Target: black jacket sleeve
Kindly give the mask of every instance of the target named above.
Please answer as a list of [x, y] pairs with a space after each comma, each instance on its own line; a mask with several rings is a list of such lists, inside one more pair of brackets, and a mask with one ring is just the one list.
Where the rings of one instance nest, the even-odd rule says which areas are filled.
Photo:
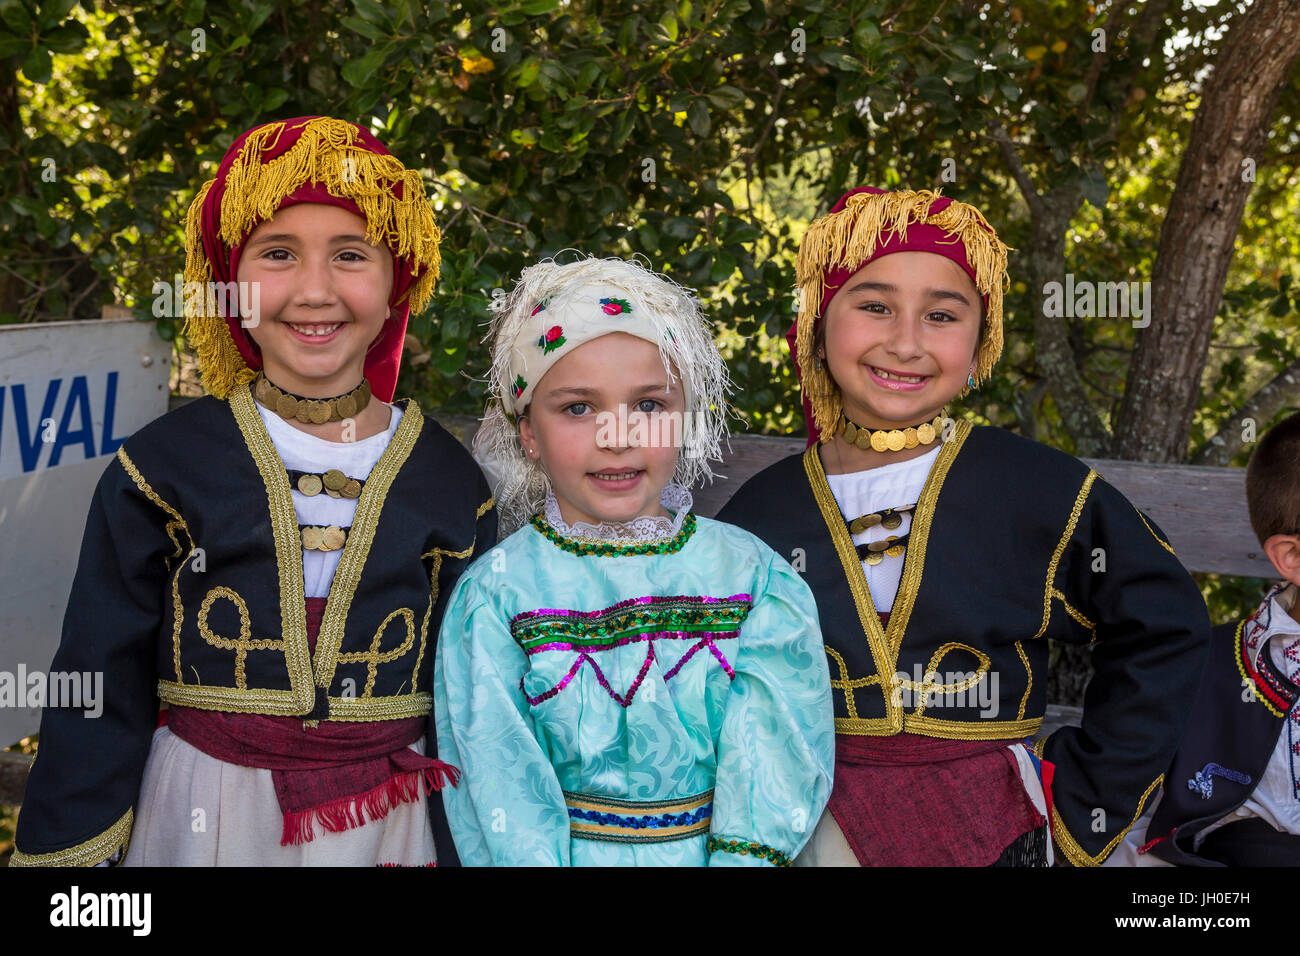
[[183, 518], [153, 491], [122, 450], [110, 463], [99, 481], [90, 509], [59, 646], [51, 666], [51, 677], [76, 674], [84, 695], [80, 707], [48, 700], [41, 719], [38, 748], [18, 821], [12, 865], [95, 865], [125, 846], [130, 836], [133, 809], [158, 716], [156, 646], [165, 616], [165, 598], [170, 572], [189, 556], [189, 541]]
[[1053, 786], [1054, 810], [1053, 835], [1061, 855], [1075, 866], [1097, 866], [1122, 840], [1156, 794], [1184, 729], [1207, 657], [1210, 638], [1208, 613], [1198, 588], [1174, 554], [1161, 530], [1099, 476], [1082, 504], [1075, 529], [1058, 567], [1055, 586], [1065, 609], [1079, 626], [1070, 631], [1081, 644], [1092, 638], [1094, 674], [1085, 692], [1082, 726], [1058, 729], [1038, 749], [1056, 768]]

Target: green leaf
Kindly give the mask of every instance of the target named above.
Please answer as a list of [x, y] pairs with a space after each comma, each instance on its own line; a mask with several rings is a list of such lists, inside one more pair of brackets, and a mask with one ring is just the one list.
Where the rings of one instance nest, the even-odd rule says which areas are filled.
[[1275, 317], [1286, 317], [1291, 311], [1291, 304], [1287, 297], [1284, 295], [1278, 297], [1274, 300], [1270, 309], [1270, 314]]
[[27, 79], [34, 83], [45, 84], [49, 82], [51, 76], [52, 62], [50, 53], [46, 48], [37, 47], [32, 49], [24, 61], [21, 68]]
[[999, 81], [999, 87], [1004, 97], [1013, 102], [1018, 100], [1021, 92], [1020, 88], [1010, 76], [1003, 74]]
[[721, 109], [736, 109], [744, 106], [746, 101], [746, 95], [738, 88], [728, 85], [723, 85], [706, 94], [710, 102]]
[[263, 4], [254, 7], [250, 19], [244, 26], [245, 30], [250, 33], [255, 32], [268, 18], [274, 11], [274, 6], [270, 4]]
[[33, 20], [28, 9], [21, 3], [12, 1], [7, 3], [0, 3], [0, 18], [13, 33], [24, 37], [29, 40], [32, 34]]
[[43, 3], [38, 23], [40, 32], [44, 33], [62, 22], [76, 5], [79, 0], [49, 0], [49, 2]]
[[711, 120], [708, 108], [703, 99], [696, 99], [689, 107], [687, 113], [688, 122], [693, 132], [702, 139], [708, 137], [712, 128]]
[[206, 4], [204, 0], [187, 0], [183, 6], [181, 18], [184, 25], [188, 27], [193, 27], [198, 25], [204, 21], [204, 16]]
[[1099, 209], [1104, 209], [1108, 195], [1108, 186], [1104, 171], [1097, 168], [1090, 168], [1083, 171], [1079, 184], [1083, 196], [1090, 204]]
[[49, 206], [38, 197], [26, 195], [17, 195], [9, 198], [9, 205], [17, 211], [32, 218], [48, 218], [50, 214]]
[[349, 17], [341, 20], [340, 25], [344, 28], [373, 41], [383, 41], [389, 39], [389, 34], [375, 25], [356, 17]]
[[365, 85], [384, 62], [390, 50], [390, 45], [386, 44], [372, 50], [360, 59], [352, 61], [344, 65], [341, 72], [345, 81], [355, 88], [359, 88]]
[[1071, 84], [1067, 91], [1067, 96], [1070, 101], [1074, 103], [1080, 103], [1087, 95], [1087, 86], [1081, 83]]
[[89, 38], [89, 34], [85, 27], [80, 23], [73, 21], [42, 36], [42, 41], [53, 53], [72, 54], [80, 52]]
[[978, 67], [973, 62], [958, 62], [951, 65], [946, 73], [947, 79], [955, 83], [965, 83], [974, 79], [978, 71]]
[[937, 104], [949, 103], [951, 99], [951, 93], [948, 86], [942, 78], [937, 76], [918, 77], [915, 83], [918, 93], [929, 102]]
[[[676, 239], [685, 240], [693, 237], [698, 230], [699, 225], [693, 218], [684, 216], [671, 217], [664, 225], [663, 232], [669, 236]], [[689, 260], [693, 253], [685, 257]], [[687, 264], [688, 269], [692, 267], [688, 262]]]
[[546, 13], [556, 9], [559, 5], [559, 0], [528, 0], [518, 8], [527, 15], [534, 16]]
[[670, 42], [676, 42], [679, 35], [679, 30], [676, 16], [671, 12], [665, 12], [658, 22], [664, 30]]
[[288, 100], [290, 95], [289, 91], [281, 88], [267, 90], [262, 99], [261, 108], [262, 112], [270, 112], [277, 109]]
[[518, 68], [518, 72], [515, 81], [516, 87], [522, 89], [532, 86], [537, 80], [540, 70], [540, 62], [535, 59], [529, 59], [520, 64]]
[[384, 5], [373, 0], [352, 0], [359, 16], [366, 21], [377, 25], [390, 26], [390, 21], [386, 11]]

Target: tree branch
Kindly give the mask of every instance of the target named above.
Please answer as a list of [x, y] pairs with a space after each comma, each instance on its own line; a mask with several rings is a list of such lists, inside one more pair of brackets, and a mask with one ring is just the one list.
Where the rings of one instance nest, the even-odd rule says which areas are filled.
[[1283, 408], [1300, 398], [1300, 357], [1297, 357], [1275, 377], [1252, 395], [1194, 455], [1191, 460], [1195, 465], [1227, 466], [1247, 443], [1243, 438], [1247, 421], [1253, 421], [1256, 433]]

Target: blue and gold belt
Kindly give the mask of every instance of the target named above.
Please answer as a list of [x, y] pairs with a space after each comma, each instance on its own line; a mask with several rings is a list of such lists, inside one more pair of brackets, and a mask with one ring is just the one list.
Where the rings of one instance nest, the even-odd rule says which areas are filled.
[[667, 842], [708, 833], [711, 825], [713, 789], [697, 795], [662, 801], [635, 801], [568, 792], [564, 793], [571, 824], [571, 837], [622, 843], [652, 843]]

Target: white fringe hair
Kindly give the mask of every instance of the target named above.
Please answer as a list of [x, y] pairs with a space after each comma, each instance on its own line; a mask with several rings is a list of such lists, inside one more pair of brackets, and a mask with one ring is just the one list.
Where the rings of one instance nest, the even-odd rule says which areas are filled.
[[488, 381], [491, 397], [485, 414], [472, 442], [473, 453], [492, 485], [499, 517], [499, 539], [510, 535], [541, 510], [551, 485], [540, 465], [525, 454], [516, 424], [503, 408], [503, 398], [511, 395], [512, 363], [518, 342], [535, 306], [541, 301], [593, 283], [605, 285], [628, 299], [631, 306], [629, 324], [651, 333], [671, 380], [674, 365], [683, 383], [687, 405], [680, 450], [673, 480], [688, 488], [715, 477], [709, 461], [721, 461], [721, 444], [727, 435], [727, 417], [735, 412], [726, 401], [733, 387], [694, 289], [686, 288], [636, 261], [589, 256], [563, 265], [549, 258], [524, 269], [509, 295], [493, 295], [489, 333], [493, 359]]

